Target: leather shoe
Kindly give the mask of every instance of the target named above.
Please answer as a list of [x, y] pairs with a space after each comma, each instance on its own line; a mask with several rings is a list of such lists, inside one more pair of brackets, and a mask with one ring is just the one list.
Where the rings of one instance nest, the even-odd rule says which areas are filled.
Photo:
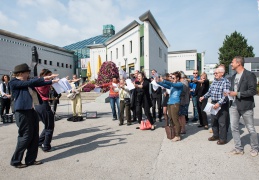
[[227, 143], [226, 142], [222, 140], [221, 140], [217, 141], [218, 146], [219, 145], [223, 145]]
[[40, 165], [44, 163], [41, 161], [35, 161], [31, 163], [26, 164], [29, 166], [32, 165]]
[[28, 165], [24, 164], [21, 163], [13, 166], [16, 168], [23, 168], [28, 167], [26, 166]]
[[207, 139], [210, 141], [214, 141], [219, 140], [219, 139], [220, 138], [216, 137], [213, 136]]

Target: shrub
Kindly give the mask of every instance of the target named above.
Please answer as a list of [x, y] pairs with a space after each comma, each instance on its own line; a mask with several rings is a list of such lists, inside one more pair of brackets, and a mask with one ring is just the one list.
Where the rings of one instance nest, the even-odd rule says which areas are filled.
[[83, 87], [83, 91], [85, 92], [89, 92], [93, 90], [95, 87], [95, 85], [91, 83], [88, 83], [87, 85]]
[[[102, 85], [102, 84], [111, 82], [113, 76], [115, 76], [119, 77], [118, 67], [117, 69], [116, 64], [110, 61], [107, 61], [103, 63], [98, 74], [98, 77], [96, 82], [98, 85]], [[103, 92], [105, 92], [109, 90], [109, 87], [105, 88], [103, 88]]]

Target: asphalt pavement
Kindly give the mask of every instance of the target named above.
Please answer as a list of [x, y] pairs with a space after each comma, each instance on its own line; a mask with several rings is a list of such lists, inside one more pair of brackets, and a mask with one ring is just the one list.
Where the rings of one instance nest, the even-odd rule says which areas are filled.
[[[99, 117], [88, 119], [84, 118], [82, 122], [70, 122], [66, 120], [71, 114], [71, 107], [68, 100], [62, 100], [57, 111], [62, 118], [61, 120], [55, 122], [55, 129], [52, 144], [52, 151], [45, 153], [39, 149], [37, 160], [43, 160], [43, 165], [32, 166], [22, 169], [16, 169], [10, 165], [10, 160], [15, 149], [17, 138], [17, 127], [15, 123], [7, 124], [0, 123], [0, 179], [16, 180], [45, 179], [54, 180], [79, 179], [85, 180], [100, 179], [113, 179], [118, 180], [125, 179], [169, 179], [238, 179], [248, 179], [257, 180], [259, 177], [259, 156], [253, 157], [249, 154], [250, 149], [248, 132], [241, 122], [241, 131], [242, 141], [245, 147], [245, 155], [230, 155], [229, 152], [235, 146], [230, 132], [228, 135], [228, 143], [225, 145], [217, 145], [216, 142], [209, 142], [207, 139], [212, 135], [209, 131], [197, 127], [198, 123], [191, 122], [187, 124], [187, 134], [182, 136], [181, 142], [173, 142], [167, 139], [163, 128], [164, 122], [156, 122], [156, 131], [143, 131], [136, 129], [138, 124], [119, 126], [118, 120], [113, 122], [109, 103], [100, 103], [84, 101], [83, 106], [84, 117], [86, 111], [97, 111]], [[259, 133], [259, 96], [256, 97], [255, 120], [256, 129]], [[192, 106], [190, 103], [189, 116], [192, 117]], [[40, 133], [43, 127], [40, 121]]]

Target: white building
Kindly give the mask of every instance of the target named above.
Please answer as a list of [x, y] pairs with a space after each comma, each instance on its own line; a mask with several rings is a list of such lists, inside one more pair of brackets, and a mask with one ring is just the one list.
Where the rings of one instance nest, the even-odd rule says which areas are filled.
[[168, 52], [168, 72], [171, 73], [175, 72], [176, 71], [183, 71], [187, 76], [191, 77], [193, 74], [193, 70], [198, 70], [200, 73], [204, 66], [204, 60], [205, 52], [199, 53], [197, 53], [197, 50], [184, 50], [180, 51], [172, 51]]
[[97, 73], [92, 73], [96, 71], [96, 67], [99, 54], [103, 60], [112, 61], [116, 64], [118, 68], [126, 69], [127, 74], [131, 73], [135, 70], [144, 70], [148, 78], [149, 77], [152, 69], [156, 69], [160, 73], [164, 73], [168, 71], [167, 60], [167, 50], [170, 45], [156, 21], [149, 10], [138, 18], [144, 23], [140, 24], [135, 20], [121, 30], [110, 38], [103, 44], [96, 44], [88, 46], [90, 49], [90, 57], [92, 75], [91, 79], [97, 78]]
[[74, 52], [64, 49], [60, 47], [29, 38], [0, 29], [0, 75], [6, 74], [10, 74], [14, 67], [19, 64], [26, 63], [30, 66], [32, 58], [32, 46], [36, 46], [38, 54], [39, 59], [38, 70], [38, 74], [44, 68], [48, 69], [55, 73], [59, 74], [59, 77], [64, 77], [69, 76], [71, 77], [74, 72], [74, 63], [73, 56]]
[[214, 79], [214, 71], [216, 67], [217, 64], [215, 63], [207, 63], [209, 64], [204, 64], [204, 69], [203, 73], [204, 71], [207, 75], [208, 80], [209, 78], [209, 81], [213, 81]]

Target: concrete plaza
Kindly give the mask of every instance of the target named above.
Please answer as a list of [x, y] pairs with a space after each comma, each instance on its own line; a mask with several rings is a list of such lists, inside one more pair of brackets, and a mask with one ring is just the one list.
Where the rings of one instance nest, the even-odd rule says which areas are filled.
[[[10, 160], [15, 148], [17, 139], [17, 127], [15, 123], [9, 124], [0, 124], [0, 145], [1, 149], [0, 158], [0, 179], [28, 179], [63, 179], [124, 179], [232, 179], [253, 179], [255, 180], [259, 178], [259, 156], [255, 157], [251, 157], [250, 153], [249, 136], [246, 128], [242, 125], [241, 133], [242, 141], [245, 146], [245, 154], [236, 156], [230, 155], [229, 152], [233, 147], [233, 140], [230, 132], [228, 135], [228, 143], [225, 145], [217, 145], [216, 142], [210, 142], [207, 140], [211, 135], [208, 130], [197, 128], [197, 123], [190, 122], [187, 126], [187, 134], [182, 136], [182, 141], [174, 143], [166, 138], [165, 131], [162, 127], [165, 122], [156, 122], [156, 131], [143, 131], [135, 129], [139, 124], [118, 126], [118, 121], [112, 121], [111, 111], [109, 103], [83, 102], [83, 112], [88, 111], [98, 111], [98, 118], [94, 119], [85, 119], [81, 122], [70, 122], [66, 120], [66, 117], [71, 114], [71, 107], [68, 100], [62, 100], [58, 108], [58, 114], [62, 115], [63, 119], [56, 121], [54, 135], [52, 143], [53, 151], [45, 153], [39, 149], [38, 160], [42, 160], [44, 164], [37, 166], [32, 166], [22, 169], [16, 169], [10, 165]], [[257, 132], [259, 132], [259, 97], [256, 97], [255, 122]], [[191, 103], [190, 105], [190, 118], [192, 113]], [[43, 126], [40, 121], [40, 133]]]

